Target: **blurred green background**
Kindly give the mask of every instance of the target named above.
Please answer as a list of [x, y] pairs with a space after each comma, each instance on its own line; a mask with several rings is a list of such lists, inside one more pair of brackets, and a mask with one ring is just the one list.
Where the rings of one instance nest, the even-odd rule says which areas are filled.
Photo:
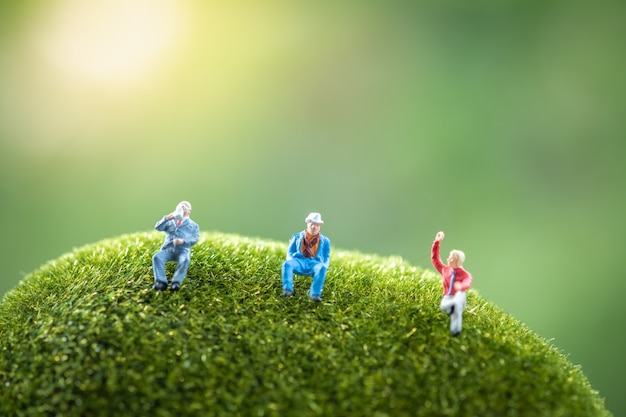
[[309, 211], [320, 211], [326, 221], [323, 230], [337, 248], [402, 257], [416, 265], [430, 267], [429, 248], [437, 230], [445, 230], [444, 253], [456, 247], [467, 252], [466, 268], [475, 276], [475, 289], [564, 351], [581, 368], [615, 415], [626, 415], [621, 376], [625, 374], [622, 298], [626, 285], [622, 269], [625, 225], [626, 87], [626, 4], [622, 1], [333, 1], [69, 0], [0, 2], [0, 215], [3, 219], [0, 295], [37, 267], [79, 246], [126, 233], [149, 230], [182, 199], [191, 200], [200, 228], [284, 241], [302, 228]]

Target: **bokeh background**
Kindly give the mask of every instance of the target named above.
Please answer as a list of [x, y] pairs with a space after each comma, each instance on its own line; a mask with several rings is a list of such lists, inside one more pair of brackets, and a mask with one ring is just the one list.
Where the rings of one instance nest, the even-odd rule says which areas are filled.
[[368, 1], [32, 0], [0, 3], [0, 215], [2, 219], [0, 295], [45, 262], [85, 244], [127, 233], [151, 230], [155, 222], [183, 199], [193, 202], [193, 217], [204, 229], [284, 241], [302, 228], [309, 211], [320, 211], [326, 222], [323, 230], [337, 248], [402, 257], [415, 265], [430, 267], [429, 248], [437, 230], [446, 231], [443, 250], [464, 249], [478, 291], [565, 352], [581, 368], [615, 415], [626, 415], [623, 309], [626, 166], [626, 79], [626, 3], [622, 1], [533, 1], [523, 0]]

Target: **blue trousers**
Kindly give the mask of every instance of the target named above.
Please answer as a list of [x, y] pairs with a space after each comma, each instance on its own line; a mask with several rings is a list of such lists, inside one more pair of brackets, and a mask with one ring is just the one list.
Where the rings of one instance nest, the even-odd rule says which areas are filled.
[[292, 259], [285, 261], [282, 266], [282, 282], [283, 290], [293, 291], [293, 287], [294, 273], [299, 275], [312, 276], [312, 283], [309, 292], [309, 296], [321, 296], [327, 270], [327, 268], [320, 262], [312, 258], [292, 258]]
[[166, 277], [165, 266], [166, 262], [173, 261], [178, 263], [172, 278], [172, 282], [182, 283], [187, 273], [190, 262], [190, 250], [182, 250], [175, 248], [169, 248], [167, 249], [163, 249], [154, 254], [152, 259], [155, 283], [158, 282], [169, 283]]

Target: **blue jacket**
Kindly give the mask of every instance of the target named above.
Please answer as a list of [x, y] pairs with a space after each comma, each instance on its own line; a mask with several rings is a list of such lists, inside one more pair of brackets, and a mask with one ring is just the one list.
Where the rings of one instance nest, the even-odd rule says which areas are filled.
[[[303, 241], [305, 237], [305, 231], [303, 231], [293, 235], [290, 240], [287, 251], [287, 260], [295, 258], [310, 259], [312, 258], [305, 258], [301, 250]], [[330, 251], [331, 247], [330, 240], [325, 236], [320, 233], [320, 242], [315, 260], [322, 263], [327, 268], [329, 267], [330, 259]]]
[[[156, 223], [155, 230], [167, 232], [163, 244], [161, 250], [172, 248], [187, 250], [199, 240], [199, 226], [189, 218], [185, 218], [180, 226], [177, 226], [177, 220], [175, 219], [168, 220], [166, 215]], [[174, 245], [174, 239], [177, 238], [185, 239], [183, 245]]]

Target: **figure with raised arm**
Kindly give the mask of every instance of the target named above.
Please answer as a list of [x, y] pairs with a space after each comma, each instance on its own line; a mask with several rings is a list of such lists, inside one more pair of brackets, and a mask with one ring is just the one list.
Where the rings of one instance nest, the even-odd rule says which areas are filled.
[[444, 265], [440, 257], [440, 243], [445, 237], [445, 233], [441, 231], [437, 233], [431, 249], [431, 260], [433, 265], [442, 276], [443, 292], [443, 297], [440, 305], [441, 311], [449, 315], [450, 319], [450, 330], [453, 336], [458, 336], [462, 330], [462, 315], [466, 305], [466, 292], [470, 287], [472, 283], [472, 275], [462, 267], [465, 259], [465, 254], [459, 250], [452, 250], [447, 259], [447, 265]]

